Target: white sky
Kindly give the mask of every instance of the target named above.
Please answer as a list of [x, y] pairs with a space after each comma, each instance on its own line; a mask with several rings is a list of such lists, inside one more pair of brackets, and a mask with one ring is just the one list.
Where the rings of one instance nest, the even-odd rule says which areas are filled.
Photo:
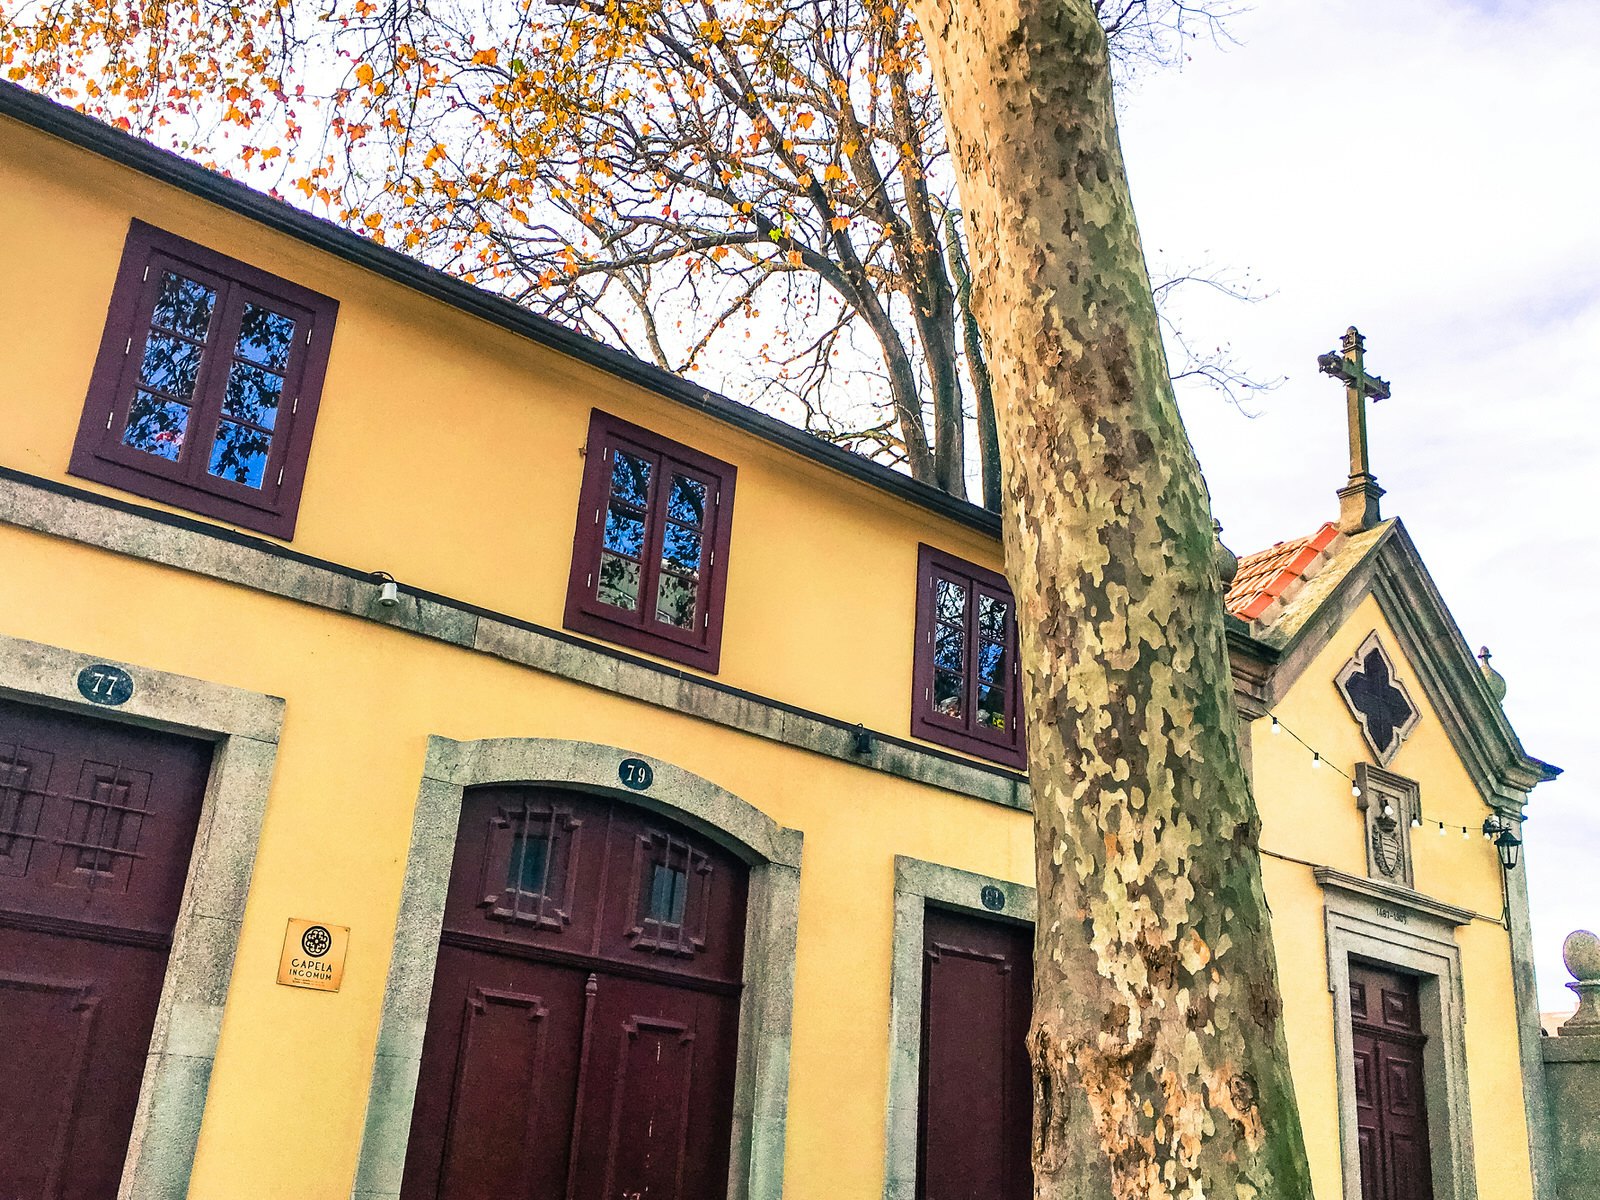
[[1384, 515], [1402, 517], [1472, 648], [1487, 643], [1510, 686], [1506, 707], [1528, 752], [1565, 768], [1565, 777], [1534, 791], [1526, 835], [1542, 1007], [1571, 1009], [1559, 944], [1572, 928], [1600, 928], [1600, 756], [1591, 691], [1600, 681], [1600, 539], [1594, 527], [1600, 466], [1600, 122], [1600, 5], [1591, 0], [1263, 0], [1229, 25], [1242, 44], [1222, 50], [1200, 45], [1180, 72], [1149, 72], [1122, 96], [1122, 135], [1142, 232], [1151, 259], [1249, 269], [1272, 295], [1254, 306], [1225, 301], [1187, 306], [1189, 335], [1229, 343], [1238, 362], [1259, 377], [1288, 376], [1282, 388], [1256, 398], [1251, 421], [1207, 391], [1186, 394], [1183, 409], [1231, 548], [1242, 554], [1308, 532], [1337, 513], [1334, 491], [1347, 476], [1343, 392], [1314, 365], [1352, 322], [1366, 335], [1370, 369], [1391, 381], [1395, 396], [1369, 412], [1374, 472], [1386, 489]]

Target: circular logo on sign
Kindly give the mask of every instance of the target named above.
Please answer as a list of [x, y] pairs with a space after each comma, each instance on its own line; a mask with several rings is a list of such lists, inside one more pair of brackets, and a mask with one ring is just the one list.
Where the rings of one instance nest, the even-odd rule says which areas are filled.
[[980, 896], [982, 904], [991, 911], [1001, 911], [1005, 906], [1005, 897], [1003, 892], [1000, 888], [993, 885], [986, 885], [981, 889]]
[[302, 948], [309, 957], [318, 958], [325, 956], [331, 948], [332, 938], [328, 929], [320, 925], [313, 925], [304, 931], [301, 940]]

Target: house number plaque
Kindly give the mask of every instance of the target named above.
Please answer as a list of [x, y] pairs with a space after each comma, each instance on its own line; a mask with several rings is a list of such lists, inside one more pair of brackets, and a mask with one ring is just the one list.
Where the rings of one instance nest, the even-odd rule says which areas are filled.
[[621, 761], [619, 765], [619, 778], [624, 785], [633, 790], [646, 790], [653, 784], [653, 769], [649, 763], [637, 758], [629, 758]]
[[288, 921], [277, 980], [280, 985], [336, 992], [341, 987], [350, 928], [309, 919], [293, 918]]
[[81, 695], [92, 703], [107, 706], [116, 706], [126, 703], [134, 692], [134, 680], [130, 674], [120, 668], [105, 664], [96, 664], [83, 668], [77, 676], [77, 685]]

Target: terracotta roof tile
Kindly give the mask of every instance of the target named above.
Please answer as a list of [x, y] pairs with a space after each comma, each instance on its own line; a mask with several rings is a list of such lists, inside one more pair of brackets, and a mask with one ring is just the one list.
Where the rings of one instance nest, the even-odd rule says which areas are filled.
[[1278, 543], [1268, 549], [1240, 558], [1238, 572], [1225, 598], [1226, 612], [1247, 622], [1257, 619], [1295, 582], [1303, 577], [1311, 567], [1318, 563], [1340, 534], [1337, 527], [1330, 522], [1309, 536]]

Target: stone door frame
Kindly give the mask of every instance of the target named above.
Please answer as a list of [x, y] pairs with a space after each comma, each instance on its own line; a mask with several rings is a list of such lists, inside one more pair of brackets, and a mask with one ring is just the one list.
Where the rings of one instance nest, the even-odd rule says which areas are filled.
[[926, 909], [932, 905], [1005, 923], [1032, 926], [1036, 915], [1036, 891], [1032, 887], [905, 856], [894, 857], [894, 908], [890, 1000], [890, 1036], [883, 1200], [913, 1200], [916, 1188], [922, 1033], [923, 969]]
[[[0, 698], [102, 720], [184, 735], [212, 743], [215, 747], [161, 991], [118, 1196], [119, 1200], [180, 1200], [187, 1195], [286, 705], [280, 698], [0, 634]], [[130, 674], [134, 691], [124, 703], [113, 707], [91, 702], [78, 689], [79, 672], [94, 666], [113, 666]]]
[[[680, 767], [617, 747], [556, 739], [512, 738], [460, 742], [434, 735], [429, 742], [416, 808], [384, 998], [357, 1173], [352, 1193], [354, 1200], [398, 1200], [464, 791], [473, 786], [519, 784], [574, 788], [663, 813], [730, 849], [749, 865], [743, 995], [740, 1010], [728, 1200], [781, 1200], [782, 1192], [802, 836], [717, 785]], [[641, 788], [624, 785], [620, 768], [624, 760], [641, 760], [649, 766], [650, 782]], [[637, 784], [642, 774], [635, 769], [628, 776]]]
[[1400, 887], [1318, 866], [1313, 872], [1324, 893], [1329, 986], [1333, 1004], [1335, 1053], [1344, 1199], [1362, 1200], [1354, 1072], [1353, 1026], [1350, 993], [1350, 961], [1352, 957], [1417, 978], [1421, 1026], [1427, 1039], [1424, 1049], [1424, 1084], [1435, 1200], [1478, 1200], [1464, 1035], [1465, 1011], [1460, 949], [1454, 930], [1473, 919], [1473, 913]]

